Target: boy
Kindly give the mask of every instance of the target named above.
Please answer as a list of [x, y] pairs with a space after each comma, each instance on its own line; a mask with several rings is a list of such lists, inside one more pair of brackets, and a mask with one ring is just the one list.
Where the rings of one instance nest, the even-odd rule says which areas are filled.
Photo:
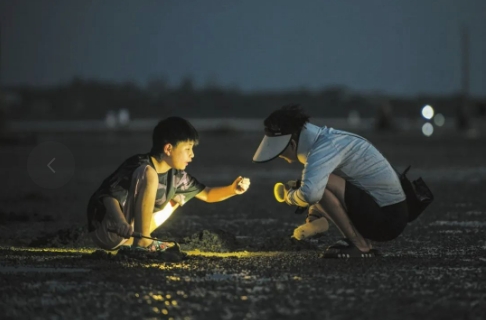
[[329, 220], [333, 222], [345, 238], [329, 247], [324, 254], [324, 258], [375, 257], [378, 253], [372, 247], [370, 241], [390, 241], [401, 234], [408, 222], [408, 210], [404, 193], [398, 175], [381, 153], [365, 139], [355, 134], [326, 127], [319, 127], [309, 123], [309, 118], [298, 105], [284, 107], [274, 112], [264, 121], [265, 135], [253, 158], [255, 163], [263, 163], [279, 157], [290, 163], [298, 161], [304, 165], [300, 185], [291, 182], [286, 185], [284, 192], [284, 199], [287, 204], [305, 208], [309, 206], [308, 217], [305, 224], [294, 231], [294, 237], [300, 240], [327, 231]]
[[141, 238], [135, 238], [131, 237], [134, 231], [148, 237], [152, 232], [166, 221], [177, 207], [181, 206], [194, 197], [207, 202], [215, 202], [224, 200], [236, 195], [241, 195], [249, 189], [250, 179], [239, 177], [230, 185], [221, 187], [207, 187], [185, 172], [186, 167], [192, 160], [194, 156], [193, 147], [198, 144], [199, 137], [197, 131], [187, 120], [177, 117], [169, 117], [159, 122], [153, 131], [152, 140], [152, 148], [149, 153], [135, 155], [124, 161], [116, 171], [106, 178], [89, 200], [88, 211], [88, 226], [92, 237], [96, 244], [106, 250], [115, 250], [123, 246], [132, 250], [152, 252], [157, 251], [164, 251], [169, 247], [168, 243]]

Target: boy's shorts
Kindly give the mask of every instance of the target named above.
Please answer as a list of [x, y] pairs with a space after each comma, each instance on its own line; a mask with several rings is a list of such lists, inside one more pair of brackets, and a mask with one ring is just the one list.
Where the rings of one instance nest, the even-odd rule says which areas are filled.
[[345, 195], [344, 200], [347, 207], [347, 212], [350, 219], [355, 227], [364, 238], [374, 241], [387, 241], [395, 239], [402, 233], [408, 222], [408, 210], [406, 201], [383, 207], [380, 207], [370, 195], [350, 182], [346, 181], [345, 190]]
[[[107, 250], [115, 250], [125, 243], [128, 239], [122, 237], [115, 233], [109, 232], [108, 229], [113, 229], [116, 227], [116, 223], [114, 219], [107, 213], [106, 213], [101, 223], [97, 226], [96, 230], [90, 233], [91, 237], [96, 244], [101, 248]], [[104, 206], [93, 209], [96, 210], [105, 210]], [[129, 218], [125, 212], [123, 213], [127, 219]]]
[[[117, 224], [115, 219], [107, 212], [103, 202], [94, 206], [93, 210], [104, 210], [104, 216], [101, 222], [91, 234], [93, 240], [100, 248], [107, 250], [116, 250], [120, 246], [124, 244], [128, 239], [122, 237], [115, 233], [109, 232], [108, 229], [115, 229]], [[120, 208], [127, 221], [131, 221], [133, 227], [135, 202], [140, 190], [140, 185], [145, 182], [145, 173], [148, 167], [146, 164], [137, 168], [132, 175], [132, 178], [129, 191], [125, 202]]]

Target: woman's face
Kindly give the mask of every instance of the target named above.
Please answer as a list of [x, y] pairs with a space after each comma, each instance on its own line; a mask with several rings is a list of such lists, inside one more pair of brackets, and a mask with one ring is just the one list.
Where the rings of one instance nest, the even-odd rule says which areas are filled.
[[289, 163], [292, 163], [298, 160], [297, 157], [297, 144], [294, 139], [291, 139], [291, 140], [287, 147], [279, 156], [279, 157], [283, 159]]

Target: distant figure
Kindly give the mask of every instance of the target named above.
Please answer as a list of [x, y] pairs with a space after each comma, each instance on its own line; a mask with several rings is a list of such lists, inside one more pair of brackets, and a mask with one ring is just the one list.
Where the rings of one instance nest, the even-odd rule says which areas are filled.
[[375, 129], [378, 131], [391, 131], [396, 129], [393, 121], [392, 112], [392, 107], [391, 105], [387, 100], [379, 105], [376, 116]]
[[168, 243], [141, 238], [138, 236], [150, 237], [151, 233], [165, 222], [178, 207], [183, 205], [194, 197], [206, 202], [218, 202], [246, 192], [250, 185], [249, 179], [241, 177], [236, 178], [232, 184], [219, 187], [208, 187], [201, 183], [184, 170], [194, 158], [194, 146], [198, 144], [199, 136], [197, 131], [187, 120], [177, 117], [169, 117], [159, 122], [153, 131], [151, 152], [134, 155], [123, 162], [110, 176], [106, 178], [90, 199], [87, 212], [88, 216], [88, 227], [93, 239], [97, 245], [106, 250], [112, 250], [123, 249], [125, 253], [147, 254], [164, 252], [173, 246]]
[[130, 114], [128, 109], [126, 108], [122, 108], [124, 109], [120, 109], [118, 113], [118, 123], [119, 127], [124, 129], [128, 128], [128, 127], [130, 123]]
[[328, 248], [324, 254], [324, 258], [365, 258], [378, 256], [378, 252], [372, 248], [371, 241], [389, 241], [398, 237], [404, 230], [409, 220], [409, 215], [405, 193], [398, 175], [384, 156], [367, 140], [355, 134], [327, 127], [319, 127], [309, 122], [309, 117], [299, 105], [283, 106], [269, 115], [264, 121], [265, 135], [253, 158], [253, 162], [260, 163], [270, 161], [278, 157], [290, 163], [297, 161], [304, 165], [301, 182], [289, 181], [285, 188], [283, 199], [287, 204], [301, 208], [309, 208], [306, 223], [294, 230], [294, 237], [298, 240], [306, 239], [327, 231], [329, 225], [328, 221], [333, 222], [342, 234], [344, 238]]

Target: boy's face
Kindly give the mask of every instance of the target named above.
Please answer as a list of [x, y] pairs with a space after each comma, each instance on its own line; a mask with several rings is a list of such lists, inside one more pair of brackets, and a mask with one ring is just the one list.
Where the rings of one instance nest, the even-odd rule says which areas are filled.
[[192, 160], [194, 156], [193, 148], [195, 143], [192, 141], [183, 141], [178, 143], [172, 147], [168, 157], [167, 162], [172, 168], [180, 170], [184, 170], [187, 166]]
[[281, 158], [285, 160], [289, 163], [293, 163], [293, 162], [297, 161], [297, 145], [294, 139], [292, 139], [287, 147], [279, 156], [279, 158]]

